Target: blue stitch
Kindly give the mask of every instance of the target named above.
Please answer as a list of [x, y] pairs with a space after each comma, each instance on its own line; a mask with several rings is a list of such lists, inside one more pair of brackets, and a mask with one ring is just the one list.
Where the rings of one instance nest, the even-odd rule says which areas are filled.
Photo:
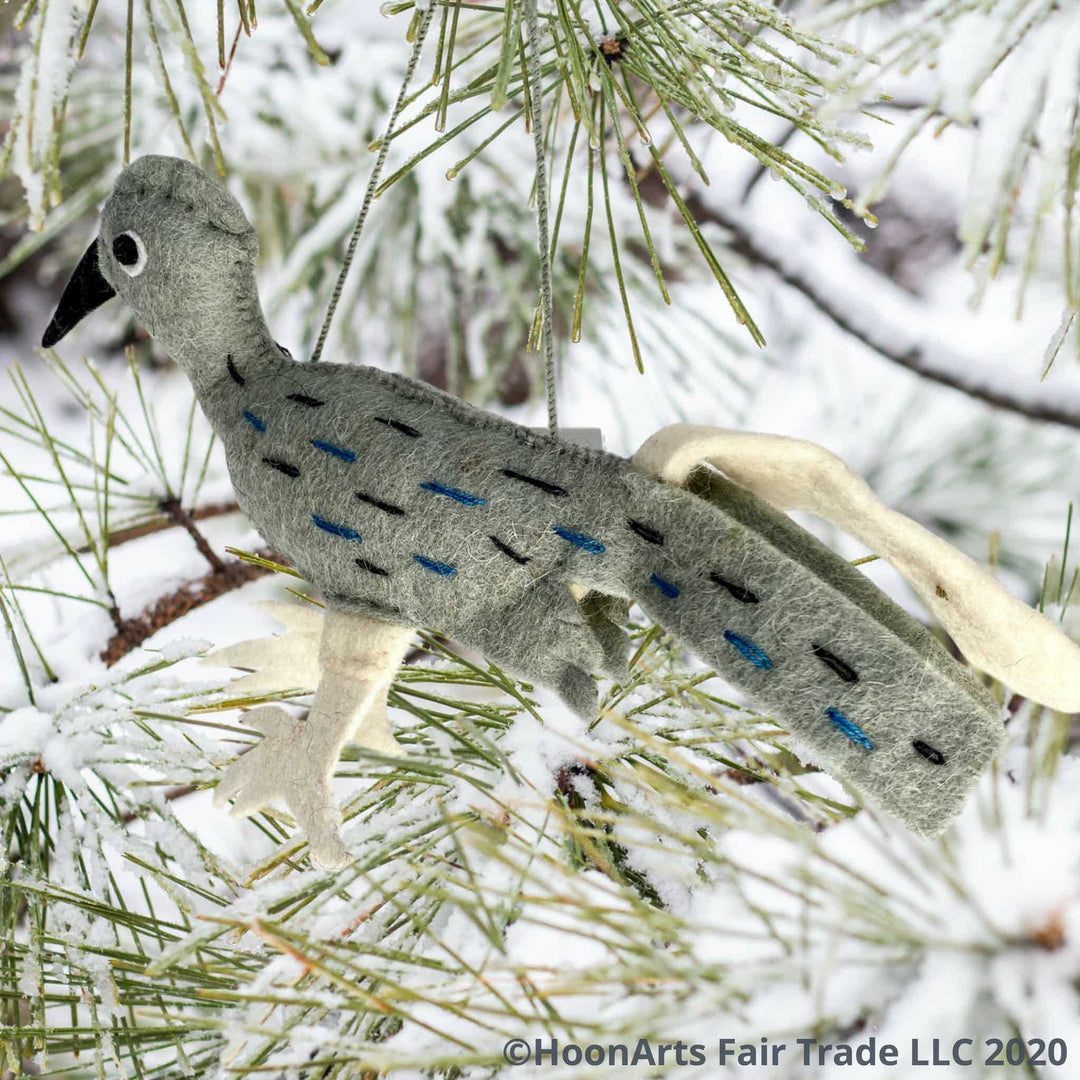
[[830, 707], [825, 710], [826, 714], [832, 722], [843, 734], [869, 752], [874, 750], [874, 745], [863, 729], [856, 723], [848, 718], [834, 707]]
[[673, 599], [679, 596], [681, 591], [678, 587], [662, 578], [654, 572], [650, 578], [650, 582], [659, 589], [662, 594], [669, 599]]
[[575, 546], [593, 554], [599, 554], [604, 553], [606, 549], [603, 543], [584, 534], [578, 533], [561, 526], [552, 526], [552, 531], [562, 538]]
[[323, 518], [316, 514], [312, 514], [312, 522], [320, 529], [333, 535], [352, 541], [361, 541], [362, 538], [360, 533], [348, 526], [335, 523]]
[[315, 448], [332, 455], [342, 460], [350, 463], [356, 461], [356, 456], [352, 451], [322, 440], [313, 439], [312, 444]]
[[482, 505], [487, 501], [483, 498], [442, 484], [435, 481], [429, 481], [418, 484], [423, 489], [447, 497], [464, 505], [471, 506]]
[[243, 417], [253, 428], [259, 432], [266, 432], [266, 423], [260, 418], [250, 411], [244, 411]]
[[456, 567], [441, 562], [418, 554], [414, 554], [413, 558], [419, 565], [441, 576], [448, 577], [456, 574]]
[[729, 629], [724, 629], [723, 634], [724, 638], [747, 660], [756, 666], [764, 670], [771, 670], [773, 665], [767, 654], [751, 641]]

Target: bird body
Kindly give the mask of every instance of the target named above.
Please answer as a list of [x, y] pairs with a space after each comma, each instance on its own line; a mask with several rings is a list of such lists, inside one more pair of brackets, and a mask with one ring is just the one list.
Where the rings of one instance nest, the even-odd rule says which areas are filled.
[[[239, 503], [268, 542], [287, 557], [333, 608], [405, 625], [433, 627], [529, 681], [552, 687], [582, 716], [596, 717], [595, 673], [624, 678], [628, 639], [612, 621], [573, 600], [569, 585], [632, 601], [810, 745], [817, 759], [872, 792], [922, 831], [934, 831], [945, 799], [958, 805], [999, 744], [998, 709], [969, 672], [949, 657], [934, 639], [848, 565], [779, 513], [717, 476], [701, 476], [698, 493], [658, 482], [615, 455], [544, 436], [411, 380], [368, 367], [301, 363], [283, 355], [251, 365], [226, 356], [218, 380], [202, 394], [203, 407], [222, 439]], [[972, 741], [972, 718], [982, 714], [984, 739]], [[879, 794], [909, 785], [895, 801]], [[935, 799], [921, 798], [922, 786], [936, 789]]]
[[[104, 211], [101, 233], [74, 277], [45, 340], [51, 344], [101, 291], [101, 277], [127, 301], [191, 377], [200, 403], [222, 441], [239, 503], [266, 540], [320, 590], [329, 608], [407, 627], [424, 625], [445, 633], [527, 680], [553, 687], [574, 710], [592, 719], [598, 706], [593, 674], [625, 675], [629, 641], [601, 597], [631, 600], [785, 726], [822, 762], [920, 832], [933, 833], [956, 811], [1002, 740], [999, 709], [973, 675], [948, 656], [934, 638], [848, 565], [781, 513], [714, 473], [697, 475], [693, 491], [659, 482], [620, 457], [535, 433], [415, 381], [367, 367], [294, 361], [269, 335], [254, 286], [255, 237], [237, 203], [193, 165], [170, 158], [142, 158], [124, 171]], [[574, 599], [570, 585], [590, 590], [583, 603]]]
[[441, 392], [373, 368], [299, 363], [284, 357], [252, 371], [237, 361], [205, 398], [206, 412], [222, 438], [239, 503], [270, 545], [287, 556], [333, 607], [406, 625], [434, 627], [523, 676], [558, 689], [580, 713], [595, 709], [594, 671], [625, 673], [625, 635], [611, 626], [606, 636], [589, 625], [567, 587], [571, 582], [616, 595], [628, 595], [618, 578], [636, 540], [625, 525], [613, 529], [614, 507], [627, 505], [636, 473], [624, 459], [543, 436], [469, 406]]

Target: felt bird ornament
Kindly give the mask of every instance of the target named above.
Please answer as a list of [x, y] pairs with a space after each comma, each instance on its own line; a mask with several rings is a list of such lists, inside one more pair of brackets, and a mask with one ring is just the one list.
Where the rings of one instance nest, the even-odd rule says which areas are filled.
[[[51, 347], [87, 313], [117, 294], [189, 376], [200, 404], [223, 443], [238, 502], [265, 539], [321, 591], [327, 609], [321, 625], [293, 629], [308, 663], [318, 661], [318, 692], [305, 721], [271, 705], [246, 716], [264, 740], [232, 765], [216, 793], [244, 814], [283, 798], [310, 841], [313, 861], [330, 869], [349, 861], [331, 788], [333, 769], [347, 739], [386, 753], [401, 753], [386, 716], [386, 692], [416, 626], [433, 627], [522, 677], [555, 690], [576, 713], [593, 720], [597, 711], [596, 674], [625, 677], [629, 642], [618, 620], [618, 605], [630, 599], [791, 731], [812, 757], [921, 834], [935, 833], [954, 814], [1002, 742], [1001, 710], [977, 678], [863, 576], [747, 487], [759, 487], [775, 504], [835, 512], [887, 547], [895, 522], [878, 534], [870, 490], [834, 458], [809, 444], [677, 427], [655, 435], [632, 461], [528, 430], [417, 382], [369, 367], [297, 362], [273, 341], [254, 284], [257, 238], [236, 200], [196, 167], [182, 160], [148, 155], [125, 168], [103, 210], [101, 228], [67, 287], [42, 343]], [[899, 529], [896, 559], [949, 616], [949, 603], [964, 607], [955, 625], [971, 626], [986, 595], [1005, 606], [991, 620], [1029, 612], [944, 542]], [[986, 655], [1005, 678], [1023, 673], [1026, 643], [1013, 647], [994, 621]], [[1053, 639], [1075, 675], [1053, 703], [1080, 708], [1076, 647], [1061, 634]], [[916, 556], [939, 543], [946, 578], [935, 578], [935, 558]], [[699, 463], [731, 460], [734, 482]], [[1040, 644], [1057, 632], [1043, 619], [1031, 632]]]

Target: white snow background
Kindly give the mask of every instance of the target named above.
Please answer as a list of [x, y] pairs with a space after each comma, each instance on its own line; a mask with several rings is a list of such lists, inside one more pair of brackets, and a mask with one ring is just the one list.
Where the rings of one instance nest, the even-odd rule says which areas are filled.
[[[813, 837], [808, 826], [764, 828], [749, 809], [717, 841], [725, 860], [698, 874], [692, 851], [669, 839], [688, 815], [627, 782], [618, 792], [635, 813], [617, 834], [681, 931], [664, 941], [618, 886], [595, 870], [571, 871], [550, 838], [535, 853], [551, 861], [549, 894], [529, 896], [496, 949], [464, 907], [447, 905], [424, 952], [430, 969], [386, 967], [408, 987], [409, 1020], [368, 1058], [406, 1078], [461, 1051], [497, 1057], [508, 1030], [527, 1038], [548, 1037], [534, 1000], [549, 993], [580, 1042], [608, 1041], [590, 1031], [633, 1032], [712, 1045], [718, 1037], [788, 1041], [809, 1035], [908, 1044], [912, 1038], [1061, 1037], [1080, 1061], [1080, 771], [1070, 756], [1044, 785], [1026, 777], [1040, 736], [1025, 707], [1014, 719], [1011, 748], [942, 843], [923, 842], [866, 813]], [[773, 271], [719, 250], [769, 344], [757, 354], [713, 282], [695, 270], [672, 286], [673, 307], [642, 320], [646, 372], [635, 373], [616, 297], [585, 312], [593, 333], [579, 344], [560, 343], [559, 419], [567, 426], [601, 427], [608, 450], [629, 455], [656, 428], [681, 420], [793, 435], [823, 443], [863, 473], [884, 500], [986, 561], [992, 545], [1006, 586], [1034, 602], [1045, 562], [1060, 552], [1068, 505], [1080, 492], [1080, 445], [1075, 431], [998, 410], [894, 365], [859, 339], [868, 336], [900, 354], [917, 347], [936, 369], [1022, 401], [1080, 409], [1074, 327], [1044, 380], [1045, 353], [1063, 321], [1058, 253], [1048, 239], [1018, 312], [1020, 250], [989, 283], [967, 269], [957, 233], [970, 237], [1004, 167], [994, 143], [1024, 121], [1036, 75], [1047, 72], [1045, 92], [1053, 102], [1080, 47], [1080, 12], [1069, 9], [1056, 33], [1026, 45], [971, 103], [962, 90], [979, 63], [977, 29], [931, 73], [896, 81], [901, 103], [940, 83], [945, 111], [980, 124], [922, 132], [899, 161], [871, 243], [905, 248], [904, 287], [874, 269], [784, 184], [752, 181], [756, 163], [714, 135], [697, 146], [712, 185], [694, 188], [705, 205], [739, 224], [786, 278], [816, 282], [853, 335]], [[111, 671], [97, 657], [112, 629], [104, 609], [31, 592], [19, 596], [58, 681], [40, 687], [31, 707], [12, 653], [0, 647], [1, 761], [12, 763], [0, 800], [18, 797], [33, 759], [74, 790], [93, 788], [90, 767], [127, 785], [134, 776], [196, 782], [217, 776], [244, 736], [157, 725], [162, 741], [138, 733], [125, 718], [136, 705], [167, 711], [177, 698], [224, 689], [228, 674], [199, 665], [196, 653], [279, 630], [252, 602], [288, 598], [285, 578], [264, 578], [177, 619]], [[222, 146], [245, 180], [347, 187], [327, 236], [339, 236], [358, 208], [373, 157], [357, 136], [375, 79], [391, 101], [405, 57], [401, 19], [383, 19], [375, 4], [327, 3], [314, 24], [322, 45], [343, 50], [331, 68], [303, 64], [304, 47], [287, 15], [266, 10], [234, 62], [223, 99]], [[165, 805], [160, 787], [138, 789], [179, 827], [147, 819], [107, 837], [100, 861], [74, 821], [58, 838], [56, 864], [81, 847], [99, 888], [111, 869], [123, 894], [141, 904], [139, 869], [121, 855], [167, 845], [175, 874], [195, 886], [219, 889], [193, 836], [240, 881], [276, 850], [267, 836], [212, 809], [207, 789]], [[523, 711], [498, 745], [518, 770], [485, 795], [459, 776], [441, 794], [444, 812], [469, 809], [495, 820], [513, 806], [518, 837], [543, 828], [554, 773], [571, 761], [606, 757], [624, 733], [603, 724], [590, 732], [550, 695], [540, 694], [542, 725]], [[303, 965], [249, 931], [238, 941], [264, 961], [223, 1040], [215, 1076], [255, 1059], [270, 1030], [291, 1030], [261, 1065], [297, 1077], [310, 1053], [331, 1054], [350, 1043], [334, 982], [315, 983], [304, 997], [326, 1003], [321, 1024], [298, 1022], [296, 1007], [254, 1000], [297, 982]], [[21, 367], [55, 439], [85, 448], [92, 436], [85, 414], [33, 351], [47, 317], [52, 258], [43, 264], [40, 294], [20, 287], [23, 337], [0, 340], [0, 363]], [[206, 572], [205, 560], [176, 528], [126, 543], [113, 554], [112, 579], [120, 610], [134, 612]], [[16, 581], [54, 590], [80, 590], [77, 571], [55, 558], [55, 539], [14, 482], [0, 475], [0, 555]], [[261, 291], [275, 337], [295, 352], [311, 298], [288, 287], [307, 253], [268, 248], [261, 269]], [[887, 162], [908, 109], [853, 120], [875, 145], [838, 168], [799, 135], [787, 144], [858, 195]], [[353, 880], [346, 899], [320, 901], [293, 921], [313, 938], [340, 939], [375, 898], [405, 887], [407, 865]], [[123, 318], [110, 304], [57, 348], [72, 367], [86, 353], [132, 417], [140, 408], [125, 362], [107, 349]], [[175, 369], [144, 369], [141, 383], [162, 437], [161, 457], [178, 476], [192, 395]], [[498, 170], [472, 170], [474, 198], [494, 198], [499, 183], [524, 202], [532, 169], [530, 139], [520, 130], [497, 143]], [[203, 914], [250, 923], [311, 879], [312, 871], [279, 871]], [[426, 244], [439, 252], [456, 183], [443, 176], [461, 152], [452, 148], [421, 165]], [[432, 814], [434, 794], [352, 826], [345, 836], [360, 854]], [[494, 857], [478, 838], [471, 865], [492, 897], [510, 892], [526, 843]], [[787, 1067], [775, 1076], [973, 1076], [980, 1068]], [[378, 348], [394, 335], [369, 314], [363, 356], [348, 355], [336, 330], [326, 358], [396, 367]], [[203, 523], [212, 548], [260, 546], [236, 513]], [[184, 153], [173, 127], [147, 120], [136, 124], [133, 152]], [[223, 457], [215, 448], [198, 501], [205, 506], [231, 498]], [[898, 602], [925, 619], [908, 588], [887, 566], [871, 562], [864, 570]], [[70, 908], [57, 916], [61, 938], [89, 941], [107, 928]], [[105, 960], [91, 975], [103, 1017], [118, 1009]], [[27, 471], [50, 466], [0, 430], [0, 449]], [[134, 494], [159, 490], [150, 472], [127, 460], [121, 466]], [[840, 784], [811, 774], [800, 787], [846, 803]], [[597, 1076], [605, 1069], [521, 1067], [516, 1075]], [[118, 688], [120, 674], [161, 657], [171, 666]], [[520, 423], [544, 423], [541, 399], [505, 412]], [[851, 541], [806, 521], [849, 559], [867, 554]], [[656, 953], [648, 979], [639, 979], [630, 943]], [[155, 94], [148, 56], [134, 74], [144, 100]], [[425, 318], [439, 320], [449, 300], [438, 294], [421, 298]], [[102, 1076], [136, 1075], [103, 1047]], [[764, 1069], [712, 1066], [697, 1075], [763, 1076]], [[680, 252], [676, 226], [655, 231], [663, 254]], [[90, 242], [93, 219], [71, 225], [73, 250]], [[391, 167], [431, 135], [427, 130], [392, 151]], [[159, 916], [180, 901], [149, 882]], [[210, 433], [197, 417], [192, 458], [201, 459]], [[275, 55], [291, 56], [295, 78], [274, 79]], [[904, 231], [935, 222], [918, 254]], [[80, 891], [73, 853], [57, 883]], [[769, 796], [745, 788], [750, 810], [770, 812]], [[511, 1029], [499, 1011], [507, 1001], [527, 1019]], [[28, 966], [20, 986], [32, 999], [41, 973]], [[102, 741], [99, 731], [113, 712], [121, 739]], [[73, 5], [49, 0], [50, 19], [69, 17]], [[1036, 944], [1048, 925], [1061, 931], [1052, 949]], [[377, 202], [365, 244], [382, 238]], [[45, 73], [60, 86], [69, 74], [58, 61]], [[30, 160], [14, 163], [35, 196]], [[488, 1066], [463, 1064], [463, 1075], [491, 1076]], [[342, 780], [343, 799], [371, 782]], [[290, 119], [272, 128], [257, 118], [270, 112]], [[1035, 1075], [1074, 1076], [1073, 1063]], [[12, 409], [17, 397], [6, 382], [0, 397]], [[237, 726], [236, 711], [211, 720]]]

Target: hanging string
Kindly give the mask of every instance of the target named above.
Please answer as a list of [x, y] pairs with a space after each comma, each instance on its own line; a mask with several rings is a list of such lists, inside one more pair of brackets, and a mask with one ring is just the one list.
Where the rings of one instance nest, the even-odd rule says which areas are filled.
[[315, 363], [319, 361], [354, 257], [363, 228], [382, 174], [388, 152], [392, 134], [400, 114], [404, 107], [408, 89], [415, 72], [436, 4], [429, 3], [421, 18], [416, 34], [404, 79], [381, 141], [376, 160], [365, 194], [364, 200], [351, 235], [345, 256], [311, 360]]
[[542, 89], [542, 75], [540, 55], [540, 37], [537, 12], [537, 0], [523, 0], [526, 34], [528, 46], [530, 122], [534, 138], [537, 226], [540, 263], [541, 313], [541, 338], [545, 355], [545, 380], [549, 429], [552, 435], [558, 435], [552, 281], [548, 215], [548, 186], [543, 126]]

